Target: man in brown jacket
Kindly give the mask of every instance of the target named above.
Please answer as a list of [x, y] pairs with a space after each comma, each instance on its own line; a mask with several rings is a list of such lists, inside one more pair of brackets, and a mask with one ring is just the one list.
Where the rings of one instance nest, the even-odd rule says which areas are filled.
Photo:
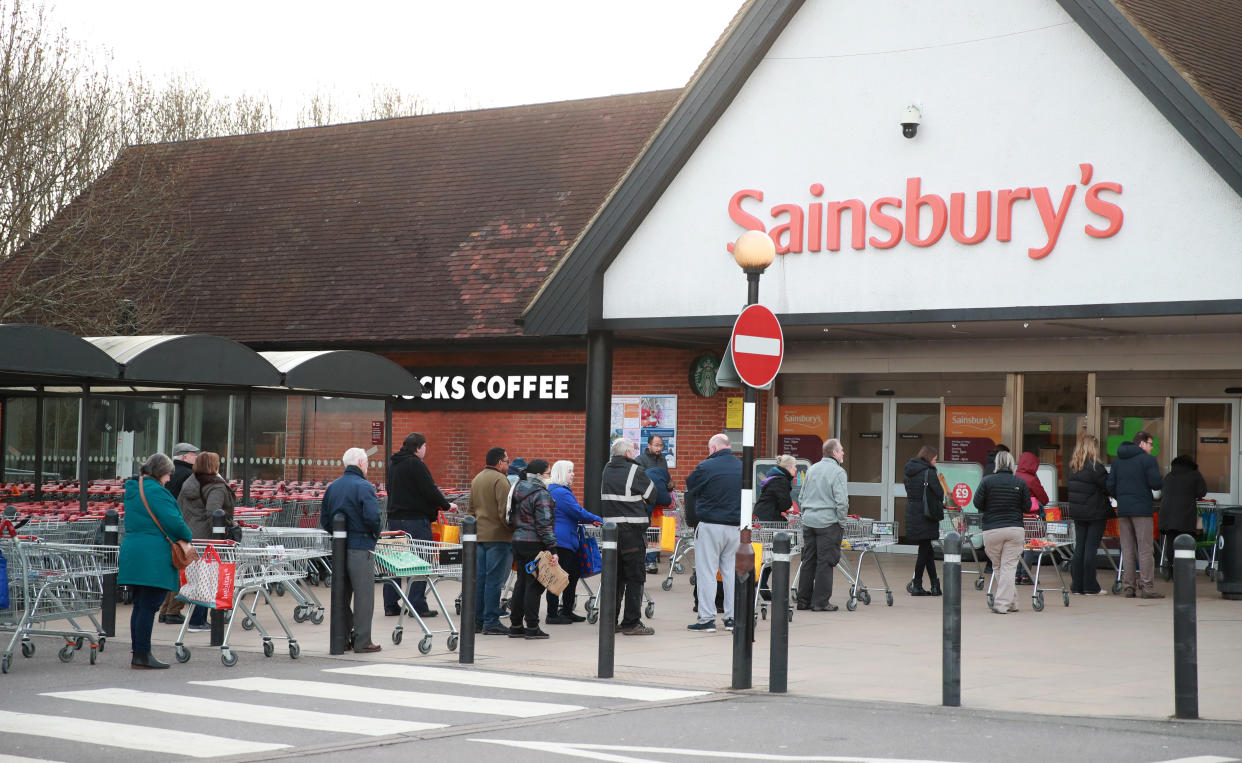
[[510, 629], [501, 623], [500, 594], [512, 566], [512, 529], [506, 524], [506, 503], [511, 486], [506, 476], [509, 460], [505, 447], [492, 447], [485, 456], [486, 466], [471, 482], [468, 512], [477, 519], [477, 554], [476, 625], [484, 635], [510, 635]]

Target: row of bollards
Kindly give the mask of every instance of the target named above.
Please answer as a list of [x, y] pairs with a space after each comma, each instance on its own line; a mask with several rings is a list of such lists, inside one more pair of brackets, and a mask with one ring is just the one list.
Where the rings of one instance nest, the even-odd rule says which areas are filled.
[[[1197, 642], [1194, 567], [1194, 538], [1183, 533], [1174, 542], [1174, 641], [1176, 718], [1197, 718]], [[944, 540], [942, 642], [942, 704], [951, 708], [961, 705], [961, 535], [951, 532]], [[788, 688], [788, 643], [792, 604], [789, 597], [792, 536], [786, 532], [775, 535], [772, 554], [771, 591], [772, 619], [768, 692], [785, 693]], [[614, 677], [618, 556], [616, 523], [605, 522], [600, 545], [603, 561], [599, 594], [597, 677]], [[463, 550], [461, 629], [459, 663], [472, 664], [474, 659], [477, 588], [477, 538], [475, 517], [462, 518], [461, 535]], [[334, 616], [345, 611], [345, 585], [339, 584], [332, 587], [331, 654], [343, 654], [346, 637], [344, 619]], [[338, 516], [333, 523], [333, 570], [344, 571], [346, 551], [344, 517]], [[738, 641], [752, 641], [754, 622], [735, 624], [735, 657], [739, 657]], [[742, 679], [749, 678], [749, 651], [745, 649]], [[735, 683], [739, 676], [739, 667], [735, 658], [734, 674]], [[753, 574], [748, 589], [753, 592]]]

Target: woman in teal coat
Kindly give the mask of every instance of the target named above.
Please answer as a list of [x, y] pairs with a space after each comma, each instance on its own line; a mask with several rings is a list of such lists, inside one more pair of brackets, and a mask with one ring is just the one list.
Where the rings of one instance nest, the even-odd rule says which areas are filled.
[[[132, 651], [131, 668], [136, 669], [166, 669], [169, 665], [156, 660], [151, 653], [151, 636], [155, 617], [168, 591], [179, 591], [179, 575], [172, 563], [170, 541], [191, 540], [192, 534], [182, 517], [175, 498], [164, 486], [173, 473], [173, 463], [166, 454], [156, 453], [148, 458], [141, 468], [139, 476], [124, 483], [125, 535], [120, 547], [118, 583], [130, 586], [133, 592], [133, 607], [130, 620]], [[152, 513], [162, 529], [157, 526]]]

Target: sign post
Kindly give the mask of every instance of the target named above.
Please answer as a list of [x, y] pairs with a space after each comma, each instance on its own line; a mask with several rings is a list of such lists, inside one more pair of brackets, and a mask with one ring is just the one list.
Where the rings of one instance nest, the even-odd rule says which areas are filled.
[[779, 321], [771, 310], [757, 303], [758, 274], [754, 274], [749, 293], [748, 306], [739, 313], [730, 338], [729, 352], [739, 378], [745, 386], [742, 416], [743, 454], [739, 548], [735, 565], [733, 689], [751, 689], [752, 648], [754, 633], [754, 553], [751, 543], [751, 528], [753, 513], [753, 470], [755, 433], [757, 418], [756, 389], [769, 387], [778, 373], [783, 360], [784, 345], [783, 334]]

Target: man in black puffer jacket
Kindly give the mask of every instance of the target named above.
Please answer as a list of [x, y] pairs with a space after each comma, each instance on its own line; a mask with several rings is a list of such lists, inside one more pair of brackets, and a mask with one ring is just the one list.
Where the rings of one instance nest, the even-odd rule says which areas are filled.
[[[387, 476], [388, 504], [388, 529], [404, 531], [414, 539], [432, 541], [431, 523], [437, 519], [440, 510], [449, 510], [452, 506], [437, 487], [428, 468], [423, 461], [427, 448], [425, 435], [411, 432], [406, 438], [400, 450], [392, 455]], [[414, 610], [423, 618], [436, 616], [439, 612], [428, 607], [425, 595], [426, 583], [422, 580], [410, 583], [408, 599]], [[396, 616], [400, 614], [401, 604], [399, 596], [392, 586], [384, 585], [383, 592], [385, 615]]]

